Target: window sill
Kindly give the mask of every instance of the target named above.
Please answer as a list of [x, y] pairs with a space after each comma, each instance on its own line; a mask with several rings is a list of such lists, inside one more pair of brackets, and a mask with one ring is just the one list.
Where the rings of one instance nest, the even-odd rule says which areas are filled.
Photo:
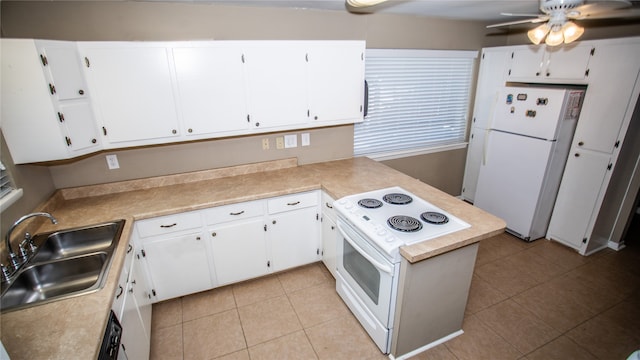
[[15, 189], [10, 192], [0, 199], [0, 213], [2, 212], [22, 197], [23, 193], [23, 189]]
[[401, 151], [389, 152], [377, 154], [365, 155], [373, 160], [379, 161], [383, 161], [414, 156], [446, 151], [455, 150], [459, 149], [466, 148], [468, 144], [466, 141], [462, 143], [451, 144], [445, 145], [432, 147], [419, 149], [414, 149]]

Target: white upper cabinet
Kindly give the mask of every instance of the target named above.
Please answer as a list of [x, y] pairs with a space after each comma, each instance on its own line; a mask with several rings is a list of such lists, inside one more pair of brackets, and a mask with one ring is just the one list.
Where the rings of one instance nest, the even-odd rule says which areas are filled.
[[66, 100], [84, 98], [88, 95], [86, 91], [86, 85], [75, 43], [66, 41], [47, 41], [37, 40], [36, 45], [39, 50], [41, 60], [44, 66], [45, 72], [51, 80], [49, 84], [50, 91], [57, 100]]
[[[36, 41], [29, 39], [1, 39], [2, 66], [1, 113], [3, 135], [10, 150], [13, 161], [18, 164], [66, 159], [99, 150], [100, 146], [96, 125], [88, 100], [81, 69], [76, 58], [75, 42]], [[65, 64], [62, 69], [53, 71], [53, 65]], [[70, 81], [66, 81], [64, 74], [69, 74]]]
[[106, 43], [86, 42], [79, 45], [81, 54], [85, 59], [85, 67], [98, 122], [102, 126], [105, 148], [111, 148], [132, 145], [142, 145], [166, 142], [170, 138], [179, 136], [179, 128], [172, 81], [172, 65], [170, 61], [170, 50], [161, 44], [149, 43]]
[[573, 145], [581, 148], [610, 153], [620, 144], [618, 140], [625, 136], [623, 126], [630, 120], [633, 109], [629, 104], [637, 99], [632, 95], [640, 67], [640, 43], [599, 44], [595, 47], [593, 58], [590, 63], [589, 86], [586, 92], [583, 106], [574, 137]]
[[512, 57], [508, 79], [512, 81], [543, 82], [563, 82], [569, 80], [575, 83], [581, 83], [588, 75], [588, 68], [592, 50], [592, 46], [585, 44], [573, 44], [557, 47], [535, 46], [531, 45], [515, 46], [512, 52]]
[[250, 118], [253, 129], [258, 130], [264, 129], [275, 130], [279, 128], [288, 129], [303, 126], [308, 123], [308, 108], [306, 48], [303, 42], [290, 42], [251, 42], [246, 45], [244, 51], [244, 58], [247, 77], [248, 106]]
[[[309, 83], [309, 112], [312, 126], [327, 125], [334, 123], [342, 123], [346, 120], [353, 122], [360, 122], [363, 118], [364, 96], [364, 43], [356, 40], [351, 42], [322, 42], [314, 43], [310, 46], [307, 54]], [[335, 86], [341, 84], [339, 88]]]
[[238, 46], [224, 43], [219, 45], [213, 42], [205, 42], [173, 47], [173, 57], [175, 65], [180, 108], [184, 120], [187, 137], [205, 137], [209, 134], [228, 135], [249, 129], [249, 123], [246, 100], [242, 49]]

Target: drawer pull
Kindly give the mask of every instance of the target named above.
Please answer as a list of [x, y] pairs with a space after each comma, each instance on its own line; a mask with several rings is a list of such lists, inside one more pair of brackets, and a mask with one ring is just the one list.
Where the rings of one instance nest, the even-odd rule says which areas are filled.
[[294, 206], [300, 204], [300, 201], [296, 201], [296, 202], [287, 203], [288, 206]]
[[177, 225], [177, 223], [172, 223], [174, 224], [166, 225], [160, 225], [161, 228], [169, 228], [173, 227]]
[[236, 213], [232, 212], [231, 211], [230, 215], [235, 216], [240, 215], [244, 213], [244, 209], [243, 211], [237, 212]]
[[127, 254], [131, 252], [133, 248], [131, 244], [128, 244], [128, 247], [126, 252]]
[[122, 296], [124, 290], [122, 286], [120, 285], [117, 287], [119, 288], [119, 292], [116, 296], [116, 299], [119, 299], [120, 296]]
[[332, 209], [333, 209], [333, 206], [328, 203], [329, 202], [325, 202], [326, 207]]

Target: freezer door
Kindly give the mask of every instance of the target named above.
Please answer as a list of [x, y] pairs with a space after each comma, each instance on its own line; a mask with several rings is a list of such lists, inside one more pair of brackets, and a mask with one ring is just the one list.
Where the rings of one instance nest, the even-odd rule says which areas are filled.
[[[506, 87], [501, 92], [498, 98], [491, 128], [502, 131], [549, 140], [556, 139], [558, 133], [559, 123], [562, 117], [565, 95], [572, 90], [558, 89], [524, 88], [515, 87]], [[581, 102], [577, 101], [578, 113]]]
[[[544, 214], [540, 214], [540, 203], [549, 162], [555, 143], [538, 139], [494, 131], [490, 131], [487, 143], [485, 162], [481, 165], [474, 205], [505, 220], [508, 228], [526, 240], [532, 240], [545, 236], [550, 212]], [[540, 216], [546, 217], [546, 221], [538, 221]]]

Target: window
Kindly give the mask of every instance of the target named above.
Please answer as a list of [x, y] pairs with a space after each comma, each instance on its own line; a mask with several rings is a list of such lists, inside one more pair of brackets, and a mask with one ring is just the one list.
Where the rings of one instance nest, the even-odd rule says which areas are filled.
[[22, 196], [22, 189], [16, 189], [12, 181], [6, 168], [2, 162], [0, 162], [0, 212], [4, 211], [6, 208], [12, 204]]
[[465, 138], [474, 64], [477, 52], [473, 51], [397, 50], [373, 49], [367, 51], [365, 74], [368, 86], [368, 110], [363, 122], [355, 125], [354, 144], [354, 155], [359, 156], [365, 155], [377, 159], [387, 159], [430, 152], [440, 149], [457, 148], [465, 146]]

